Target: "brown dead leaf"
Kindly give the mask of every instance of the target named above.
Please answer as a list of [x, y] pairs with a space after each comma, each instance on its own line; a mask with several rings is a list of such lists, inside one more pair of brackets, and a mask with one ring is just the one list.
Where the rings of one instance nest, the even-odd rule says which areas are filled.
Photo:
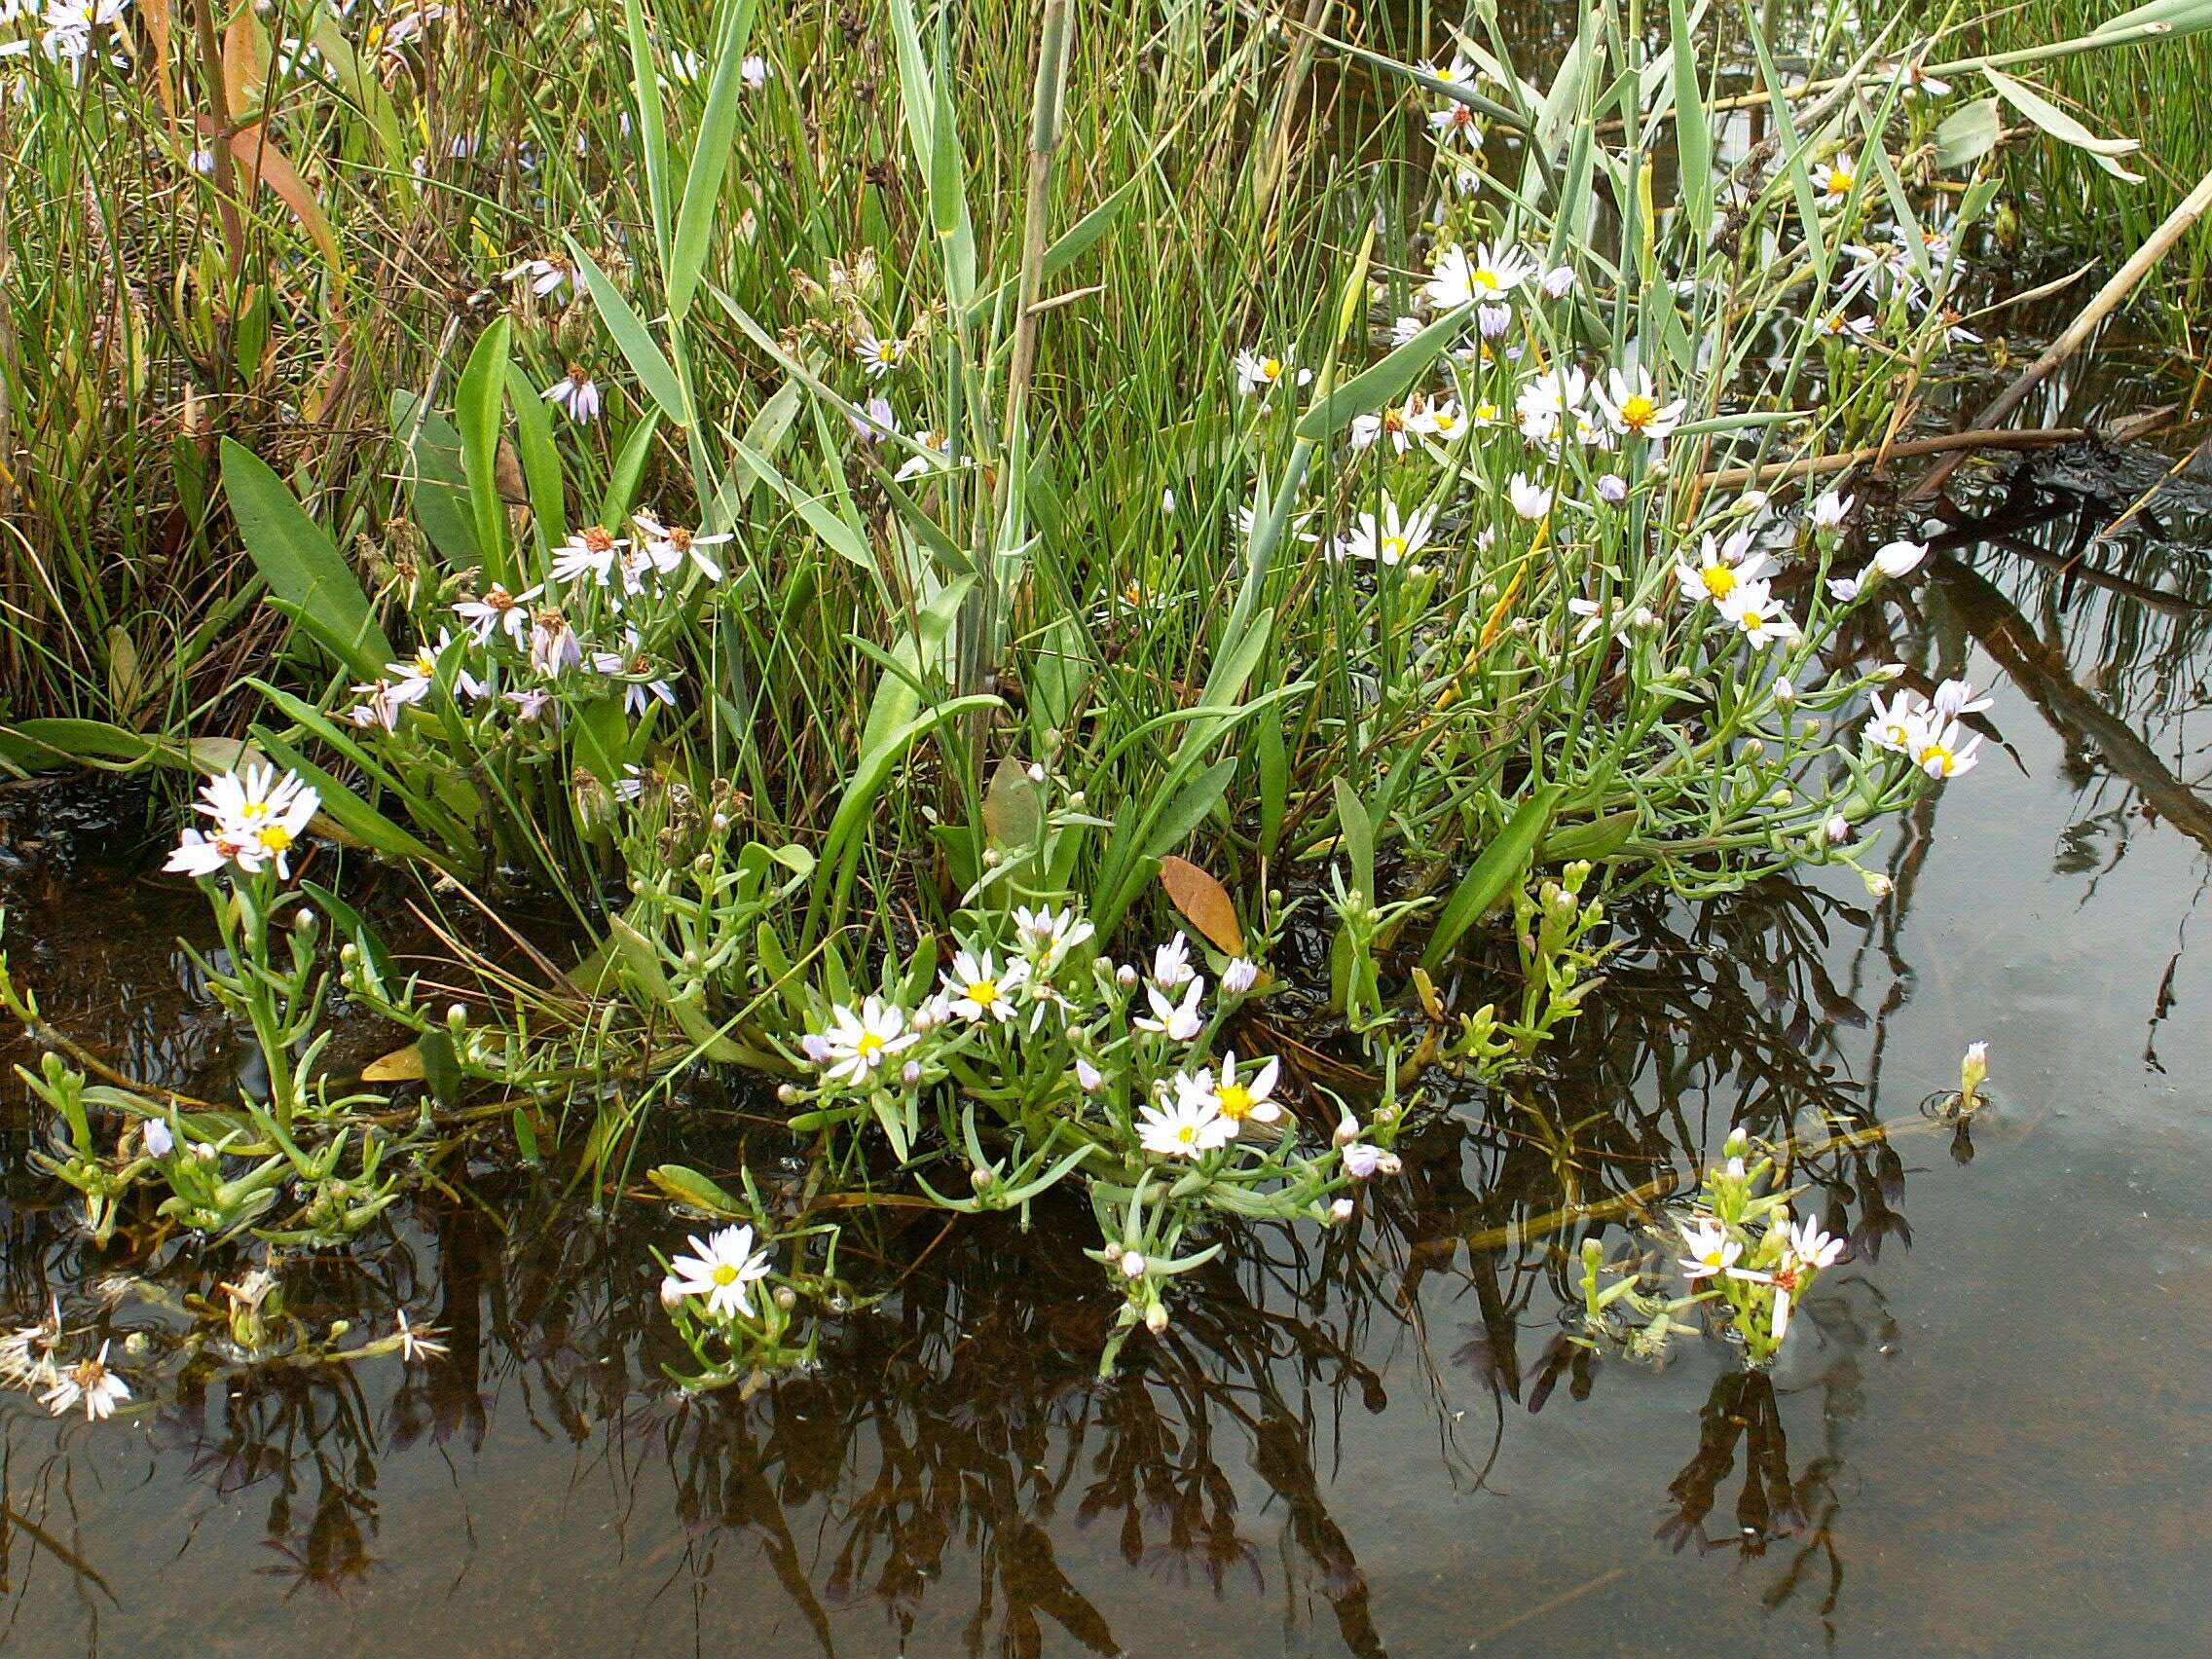
[[249, 193], [254, 182], [262, 183], [277, 195], [320, 250], [337, 282], [342, 285], [345, 274], [334, 233], [314, 198], [274, 140], [267, 137], [261, 123], [230, 135], [230, 147], [243, 170], [243, 186]]
[[1223, 885], [1201, 867], [1179, 856], [1169, 855], [1161, 861], [1160, 879], [1175, 907], [1193, 927], [1220, 949], [1232, 955], [1243, 955], [1244, 940], [1235, 906]]

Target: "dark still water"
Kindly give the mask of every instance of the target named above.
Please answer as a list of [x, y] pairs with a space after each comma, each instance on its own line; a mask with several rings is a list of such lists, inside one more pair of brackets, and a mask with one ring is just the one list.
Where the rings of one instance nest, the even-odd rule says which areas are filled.
[[[1077, 1209], [1042, 1210], [1033, 1234], [901, 1211], [853, 1240], [881, 1304], [831, 1328], [820, 1370], [742, 1397], [679, 1394], [646, 1246], [680, 1244], [685, 1224], [645, 1201], [603, 1224], [562, 1203], [558, 1182], [486, 1157], [346, 1257], [291, 1255], [276, 1266], [293, 1315], [388, 1331], [395, 1309], [444, 1326], [450, 1359], [293, 1368], [176, 1356], [184, 1306], [252, 1264], [166, 1241], [150, 1260], [94, 1254], [24, 1159], [32, 1120], [12, 1107], [3, 1257], [8, 1324], [25, 1324], [56, 1293], [71, 1322], [142, 1335], [135, 1408], [96, 1427], [0, 1390], [0, 1643], [21, 1652], [1440, 1655], [1470, 1651], [2177, 1654], [2212, 1650], [2212, 1551], [2203, 1518], [2212, 1428], [2211, 957], [2193, 945], [2206, 880], [2205, 522], [2184, 496], [2108, 544], [2077, 545], [2119, 506], [2027, 486], [1937, 560], [1866, 648], [1999, 686], [1980, 767], [1884, 840], [1895, 896], [1875, 903], [1853, 878], [1780, 885], [1697, 910], [1630, 907], [1613, 977], [1533, 1093], [1455, 1102], [1382, 1202], [1344, 1235], [1253, 1233], [1191, 1281], [1164, 1341], [1132, 1343], [1111, 1381], [1093, 1377], [1106, 1312]], [[1682, 1341], [1665, 1368], [1558, 1363], [1567, 1255], [1593, 1230], [1617, 1253], [1635, 1224], [1604, 1201], [1694, 1166], [1738, 1121], [1768, 1136], [1890, 1124], [1800, 1164], [1807, 1210], [1854, 1238], [1853, 1259], [1824, 1277], [1772, 1377], [1742, 1376], [1717, 1346]], [[10, 811], [9, 948], [58, 1022], [180, 1087], [229, 1063], [168, 937], [193, 925], [197, 901], [54, 824], [50, 797], [21, 795]], [[661, 1148], [718, 1172], [789, 1153], [771, 1126], [728, 1104], [699, 1109]], [[1919, 1114], [1974, 1038], [1991, 1042], [1995, 1098], [1963, 1144]]]

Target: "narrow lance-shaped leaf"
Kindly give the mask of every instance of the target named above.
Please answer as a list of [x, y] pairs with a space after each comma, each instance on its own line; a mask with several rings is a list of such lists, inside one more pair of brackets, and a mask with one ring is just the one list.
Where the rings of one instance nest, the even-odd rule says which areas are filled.
[[376, 678], [394, 654], [347, 561], [304, 510], [276, 472], [233, 439], [222, 440], [221, 464], [226, 496], [248, 554], [272, 593], [304, 610], [312, 609], [326, 622], [325, 634], [342, 643], [345, 666], [363, 680]]

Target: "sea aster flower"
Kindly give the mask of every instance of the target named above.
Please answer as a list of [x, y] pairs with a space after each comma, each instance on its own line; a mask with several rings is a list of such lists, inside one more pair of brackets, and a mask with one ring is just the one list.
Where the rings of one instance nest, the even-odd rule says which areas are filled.
[[1179, 1088], [1172, 1099], [1146, 1105], [1140, 1112], [1137, 1124], [1141, 1148], [1157, 1156], [1194, 1160], [1224, 1145], [1235, 1130], [1209, 1099]]
[[716, 1232], [704, 1240], [693, 1235], [688, 1241], [694, 1254], [675, 1256], [669, 1267], [684, 1295], [705, 1297], [710, 1312], [720, 1318], [753, 1314], [748, 1286], [766, 1276], [771, 1268], [766, 1250], [755, 1251], [752, 1226], [738, 1223]]

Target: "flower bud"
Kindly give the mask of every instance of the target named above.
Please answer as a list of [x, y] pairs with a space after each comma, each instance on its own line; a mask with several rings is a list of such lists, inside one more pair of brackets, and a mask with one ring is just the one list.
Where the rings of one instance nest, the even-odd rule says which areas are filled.
[[1331, 1225], [1340, 1225], [1351, 1219], [1356, 1207], [1353, 1200], [1346, 1196], [1336, 1199], [1330, 1204], [1329, 1217]]
[[1854, 827], [1847, 817], [1839, 813], [1831, 816], [1825, 824], [1826, 838], [1832, 844], [1840, 845], [1847, 843], [1853, 838]]
[[1796, 699], [1796, 691], [1792, 683], [1787, 679], [1777, 680], [1773, 687], [1772, 695], [1776, 704], [1785, 708], [1792, 706]]
[[1087, 1057], [1078, 1055], [1075, 1064], [1075, 1073], [1080, 1087], [1085, 1093], [1095, 1095], [1104, 1089], [1106, 1082], [1104, 1074]]
[[978, 1193], [988, 1192], [996, 1184], [998, 1177], [994, 1171], [986, 1167], [977, 1167], [971, 1170], [970, 1182], [973, 1189]]
[[1890, 897], [1894, 889], [1894, 885], [1890, 877], [1879, 871], [1863, 872], [1862, 878], [1868, 894], [1877, 900], [1885, 900]]
[[1147, 1265], [1144, 1255], [1135, 1249], [1128, 1249], [1124, 1252], [1118, 1264], [1121, 1272], [1127, 1279], [1134, 1280], [1144, 1276]]
[[919, 1062], [908, 1060], [902, 1066], [901, 1079], [903, 1086], [908, 1088], [918, 1088], [921, 1083], [923, 1075]]
[[173, 1151], [174, 1141], [172, 1132], [164, 1121], [156, 1119], [147, 1121], [143, 1128], [143, 1138], [147, 1153], [158, 1160], [166, 1158]]
[[680, 1281], [672, 1275], [664, 1276], [660, 1283], [658, 1293], [660, 1304], [666, 1310], [673, 1311], [683, 1302], [684, 1294]]
[[776, 1091], [776, 1096], [780, 1103], [787, 1105], [795, 1104], [799, 1098], [799, 1091], [794, 1085], [788, 1082], [779, 1086]]
[[1133, 965], [1124, 964], [1117, 968], [1115, 977], [1118, 984], [1124, 989], [1133, 988], [1137, 981], [1139, 972]]
[[191, 1150], [195, 1159], [203, 1163], [211, 1163], [217, 1161], [218, 1153], [211, 1143], [202, 1141], [194, 1144]]
[[1162, 1304], [1155, 1302], [1147, 1310], [1144, 1321], [1148, 1331], [1155, 1336], [1162, 1334], [1167, 1328], [1169, 1321], [1167, 1311]]
[[464, 1004], [457, 1002], [449, 1006], [446, 1015], [446, 1022], [449, 1029], [458, 1032], [466, 1028], [467, 1021], [467, 1010]]
[[1347, 1108], [1341, 1118], [1333, 1133], [1333, 1144], [1340, 1148], [1346, 1146], [1358, 1138], [1360, 1131], [1360, 1125], [1356, 1118]]
[[778, 1286], [773, 1294], [773, 1300], [778, 1309], [788, 1312], [795, 1307], [798, 1299], [795, 1291], [791, 1286]]
[[806, 1059], [816, 1065], [826, 1064], [830, 1057], [830, 1045], [825, 1035], [811, 1032], [801, 1036], [799, 1047]]
[[1047, 775], [1045, 767], [1040, 763], [1032, 762], [1027, 769], [1027, 778], [1034, 784], [1043, 784], [1046, 780]]
[[1225, 968], [1221, 977], [1221, 988], [1227, 994], [1239, 996], [1249, 992], [1257, 980], [1259, 974], [1258, 964], [1245, 956], [1235, 957]]

